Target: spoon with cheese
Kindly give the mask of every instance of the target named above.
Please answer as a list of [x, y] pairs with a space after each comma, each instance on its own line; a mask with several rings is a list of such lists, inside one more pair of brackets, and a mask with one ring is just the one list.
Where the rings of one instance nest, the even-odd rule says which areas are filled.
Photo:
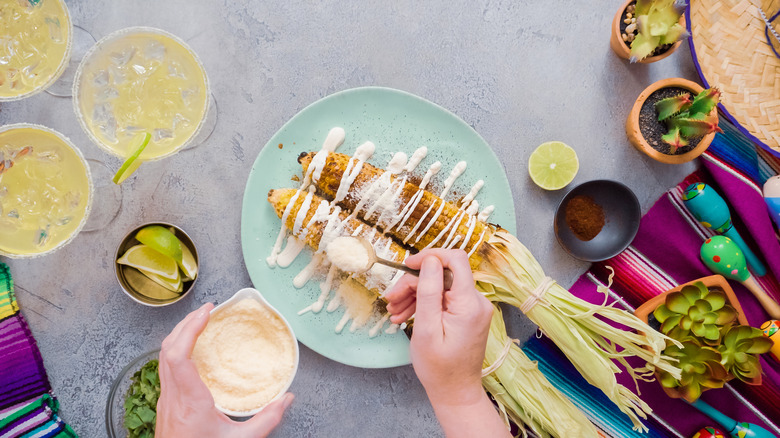
[[[420, 271], [409, 267], [401, 263], [395, 262], [378, 257], [374, 248], [366, 238], [347, 236], [342, 236], [334, 239], [327, 245], [326, 252], [328, 258], [332, 264], [342, 271], [354, 273], [362, 273], [368, 271], [376, 263], [380, 264], [409, 273], [419, 277]], [[444, 289], [447, 290], [452, 287], [453, 275], [451, 270], [444, 268], [444, 276], [443, 281]]]

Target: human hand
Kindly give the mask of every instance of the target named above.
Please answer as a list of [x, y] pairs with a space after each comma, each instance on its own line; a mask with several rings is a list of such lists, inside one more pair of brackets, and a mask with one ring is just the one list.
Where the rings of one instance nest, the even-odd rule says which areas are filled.
[[210, 311], [215, 306], [211, 303], [207, 303], [197, 310], [191, 313], [175, 327], [163, 342], [159, 360], [159, 368], [161, 391], [157, 406], [156, 438], [199, 437], [264, 438], [280, 423], [284, 413], [294, 399], [293, 394], [289, 393], [265, 407], [261, 412], [245, 422], [236, 422], [216, 409], [212, 395], [200, 377], [191, 356], [197, 339], [207, 325]]
[[[475, 289], [473, 277], [466, 252], [460, 250], [428, 249], [408, 258], [405, 262], [409, 267], [421, 270], [419, 278], [408, 274], [402, 277], [385, 297], [388, 301], [387, 309], [392, 314], [391, 321], [395, 323], [404, 322], [414, 314], [415, 319], [410, 348], [413, 366], [434, 407], [471, 405], [486, 399], [481, 383], [481, 373], [493, 307], [491, 303]], [[449, 268], [453, 273], [453, 287], [449, 290], [443, 291], [443, 267]]]

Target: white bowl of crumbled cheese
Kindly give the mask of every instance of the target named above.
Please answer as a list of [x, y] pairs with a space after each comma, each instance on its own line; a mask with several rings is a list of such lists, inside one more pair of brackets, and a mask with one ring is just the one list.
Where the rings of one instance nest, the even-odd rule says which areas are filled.
[[299, 351], [297, 339], [287, 320], [263, 298], [260, 292], [252, 288], [246, 288], [239, 291], [229, 299], [212, 310], [208, 324], [197, 340], [192, 357], [201, 378], [209, 389], [219, 410], [227, 415], [235, 417], [249, 417], [259, 412], [270, 403], [283, 395], [292, 383], [298, 367]]

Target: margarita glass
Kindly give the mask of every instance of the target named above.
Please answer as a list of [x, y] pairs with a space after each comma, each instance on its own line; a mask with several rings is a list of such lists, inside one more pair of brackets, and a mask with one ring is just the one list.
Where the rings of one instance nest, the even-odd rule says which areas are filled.
[[126, 159], [136, 152], [138, 135], [147, 133], [151, 135], [150, 141], [138, 156], [141, 161], [157, 160], [172, 155], [190, 144], [202, 128], [210, 107], [210, 89], [205, 69], [196, 54], [179, 38], [162, 30], [145, 27], [133, 27], [117, 31], [100, 40], [84, 57], [76, 74], [73, 87], [74, 107], [82, 127], [94, 143], [113, 155]]
[[12, 101], [33, 95], [52, 85], [60, 76], [67, 65], [70, 56], [73, 28], [68, 10], [63, 0], [0, 0], [0, 101]]
[[90, 169], [83, 155], [64, 135], [43, 126], [28, 124], [14, 124], [0, 127], [0, 255], [16, 258], [30, 258], [50, 253], [70, 242], [83, 228], [91, 209], [93, 188]]

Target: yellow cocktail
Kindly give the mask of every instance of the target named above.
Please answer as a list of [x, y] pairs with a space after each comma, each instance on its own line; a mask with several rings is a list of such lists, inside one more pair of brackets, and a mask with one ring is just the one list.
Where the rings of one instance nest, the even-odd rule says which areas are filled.
[[50, 252], [69, 242], [83, 227], [91, 207], [92, 193], [92, 184], [88, 165], [81, 153], [66, 137], [46, 127], [26, 124], [16, 124], [0, 127], [0, 254], [12, 257], [30, 257]]
[[87, 53], [76, 74], [73, 94], [76, 111], [83, 127], [93, 141], [114, 155], [125, 158], [133, 153], [133, 139], [143, 132], [151, 133], [151, 141], [140, 156], [141, 161], [156, 159], [171, 155], [187, 145], [199, 130], [208, 111], [210, 91], [206, 73], [198, 57], [184, 42], [169, 33], [154, 28], [128, 28], [116, 32], [102, 39]]
[[67, 65], [70, 53], [72, 34], [72, 24], [64, 0], [0, 0], [0, 101], [16, 100], [36, 93], [46, 88], [58, 79]]

